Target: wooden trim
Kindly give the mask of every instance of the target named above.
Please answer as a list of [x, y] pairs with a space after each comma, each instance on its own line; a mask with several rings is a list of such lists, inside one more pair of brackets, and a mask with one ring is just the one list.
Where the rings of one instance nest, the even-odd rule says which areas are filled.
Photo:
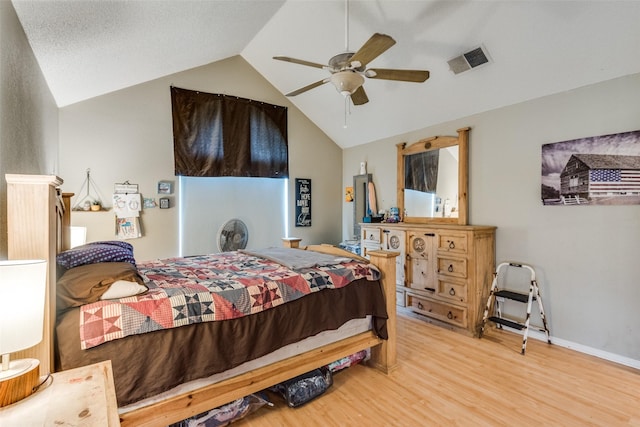
[[120, 415], [120, 419], [122, 427], [131, 426], [160, 427], [179, 421], [206, 411], [247, 395], [256, 392], [364, 349], [380, 344], [381, 340], [368, 331], [355, 336], [284, 360], [231, 378], [176, 397]]
[[321, 244], [319, 245], [306, 245], [303, 249], [322, 253], [331, 255], [344, 257], [348, 257], [361, 262], [368, 263], [370, 262], [370, 260], [346, 250], [329, 244]]

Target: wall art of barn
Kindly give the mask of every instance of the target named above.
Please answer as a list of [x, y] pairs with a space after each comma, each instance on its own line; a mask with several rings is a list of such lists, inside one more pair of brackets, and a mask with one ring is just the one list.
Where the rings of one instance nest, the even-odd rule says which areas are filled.
[[629, 132], [585, 138], [542, 145], [542, 181], [541, 196], [544, 205], [563, 205], [592, 204], [603, 205], [640, 204], [640, 131]]

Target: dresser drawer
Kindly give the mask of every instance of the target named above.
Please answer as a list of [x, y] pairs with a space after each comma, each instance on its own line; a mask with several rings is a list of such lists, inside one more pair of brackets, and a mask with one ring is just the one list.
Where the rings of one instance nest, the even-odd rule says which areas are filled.
[[407, 306], [417, 313], [448, 323], [461, 327], [466, 327], [467, 323], [466, 309], [464, 308], [453, 306], [442, 302], [430, 300], [407, 292], [406, 298], [407, 302]]
[[454, 258], [438, 257], [437, 262], [437, 270], [438, 274], [446, 276], [466, 279], [468, 275], [467, 270], [467, 260], [463, 258]]
[[467, 303], [467, 285], [465, 282], [461, 283], [450, 281], [442, 280], [438, 280], [437, 291], [437, 296], [453, 301], [451, 302], [463, 303]]
[[468, 250], [468, 243], [467, 234], [447, 234], [443, 233], [438, 235], [438, 250], [441, 252], [448, 252], [455, 253], [466, 254]]
[[361, 229], [361, 241], [369, 243], [381, 244], [382, 240], [382, 231], [380, 228], [366, 227], [362, 226]]

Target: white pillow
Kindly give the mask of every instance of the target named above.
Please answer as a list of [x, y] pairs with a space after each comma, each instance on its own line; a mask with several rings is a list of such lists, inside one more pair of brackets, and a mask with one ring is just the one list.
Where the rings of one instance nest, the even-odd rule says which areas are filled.
[[123, 298], [133, 296], [147, 291], [147, 287], [140, 284], [134, 281], [118, 280], [111, 284], [108, 290], [102, 295], [100, 299], [102, 300]]

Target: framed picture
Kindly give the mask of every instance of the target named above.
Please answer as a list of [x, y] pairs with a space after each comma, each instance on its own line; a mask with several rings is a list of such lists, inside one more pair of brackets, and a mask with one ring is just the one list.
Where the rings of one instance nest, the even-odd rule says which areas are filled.
[[295, 180], [295, 187], [296, 203], [295, 207], [296, 211], [296, 218], [295, 227], [310, 227], [312, 222], [311, 219], [311, 179], [297, 178]]
[[544, 144], [542, 149], [541, 199], [544, 205], [640, 205], [640, 130], [629, 132], [582, 138], [573, 140]]
[[169, 198], [160, 198], [159, 201], [159, 205], [160, 209], [168, 209], [170, 206]]
[[353, 202], [354, 200], [354, 191], [353, 187], [346, 187], [345, 192], [345, 201], [348, 202]]
[[172, 194], [173, 190], [173, 183], [169, 181], [159, 181], [157, 190], [158, 194]]

